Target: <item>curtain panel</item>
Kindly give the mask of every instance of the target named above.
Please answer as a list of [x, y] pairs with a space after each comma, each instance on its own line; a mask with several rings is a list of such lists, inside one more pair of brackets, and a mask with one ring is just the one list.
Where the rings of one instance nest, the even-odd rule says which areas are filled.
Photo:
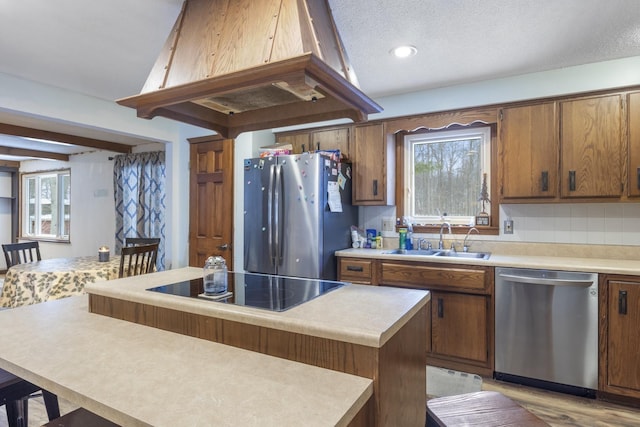
[[116, 244], [115, 253], [119, 255], [126, 237], [157, 237], [161, 238], [157, 260], [157, 270], [164, 270], [165, 266], [165, 227], [166, 193], [165, 189], [166, 171], [165, 152], [146, 152], [120, 155], [114, 156], [114, 193], [116, 213], [116, 233], [115, 240]]

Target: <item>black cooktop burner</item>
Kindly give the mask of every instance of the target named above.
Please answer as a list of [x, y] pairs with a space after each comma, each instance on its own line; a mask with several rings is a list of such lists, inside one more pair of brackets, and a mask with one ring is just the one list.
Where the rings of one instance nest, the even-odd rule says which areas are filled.
[[344, 285], [342, 282], [277, 276], [251, 273], [244, 273], [228, 272], [228, 279], [229, 289], [233, 291], [230, 296], [214, 300], [202, 295], [204, 290], [202, 278], [173, 283], [148, 289], [147, 290], [157, 292], [230, 304], [241, 305], [276, 311], [283, 311], [307, 301]]

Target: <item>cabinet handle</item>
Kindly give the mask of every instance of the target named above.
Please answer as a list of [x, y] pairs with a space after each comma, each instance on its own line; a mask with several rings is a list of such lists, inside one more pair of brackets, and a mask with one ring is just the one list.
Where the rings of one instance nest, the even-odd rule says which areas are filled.
[[618, 302], [618, 308], [619, 314], [624, 315], [628, 314], [627, 313], [627, 291], [619, 291]]
[[637, 187], [640, 191], [640, 167], [638, 167], [637, 170]]
[[548, 186], [549, 182], [548, 177], [548, 171], [542, 171], [541, 176], [541, 190], [544, 192], [548, 191]]
[[306, 150], [305, 149], [305, 144], [301, 144], [301, 150], [303, 154]]
[[378, 195], [378, 180], [373, 180], [373, 195], [376, 196]]
[[346, 269], [348, 270], [346, 271], [359, 272], [363, 272], [363, 268], [362, 266], [358, 266], [348, 265]]
[[569, 191], [575, 191], [576, 189], [576, 174], [575, 170], [571, 170], [573, 171], [569, 171]]
[[320, 142], [318, 142], [316, 143], [317, 151], [320, 151]]
[[443, 300], [442, 298], [438, 298], [437, 301], [437, 314], [438, 318], [443, 318], [444, 316], [444, 307]]

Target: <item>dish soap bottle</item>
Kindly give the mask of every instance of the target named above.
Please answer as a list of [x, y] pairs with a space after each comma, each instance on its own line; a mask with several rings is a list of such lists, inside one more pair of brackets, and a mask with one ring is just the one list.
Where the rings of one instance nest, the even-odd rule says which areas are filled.
[[219, 295], [227, 292], [227, 275], [228, 271], [224, 258], [220, 256], [210, 256], [205, 262], [203, 275], [204, 291], [205, 295]]

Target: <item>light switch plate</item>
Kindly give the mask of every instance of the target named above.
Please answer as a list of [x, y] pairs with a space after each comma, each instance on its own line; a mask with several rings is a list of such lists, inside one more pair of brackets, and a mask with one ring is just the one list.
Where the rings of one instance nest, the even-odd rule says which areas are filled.
[[513, 230], [514, 224], [513, 220], [509, 219], [504, 221], [504, 234], [513, 234]]

